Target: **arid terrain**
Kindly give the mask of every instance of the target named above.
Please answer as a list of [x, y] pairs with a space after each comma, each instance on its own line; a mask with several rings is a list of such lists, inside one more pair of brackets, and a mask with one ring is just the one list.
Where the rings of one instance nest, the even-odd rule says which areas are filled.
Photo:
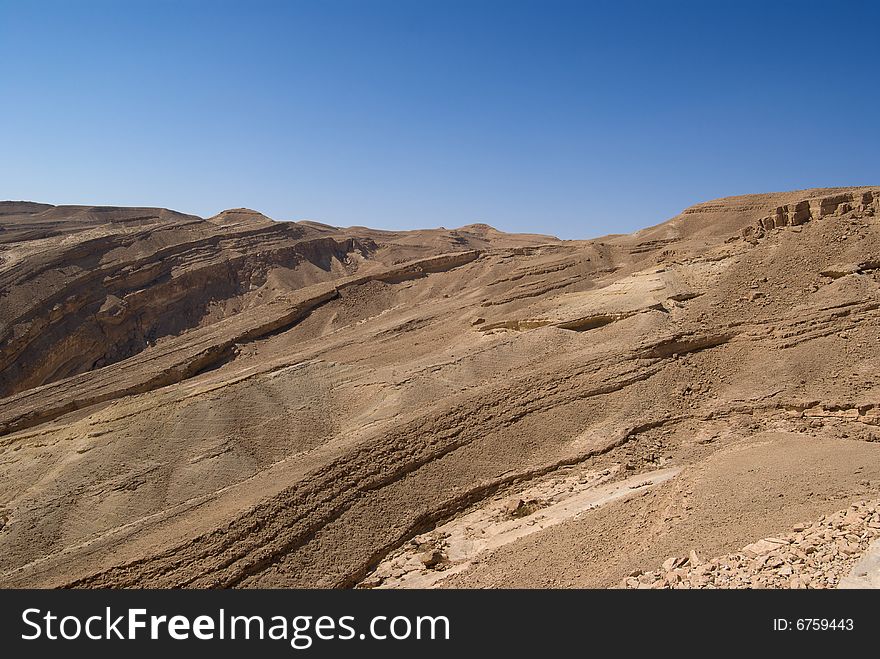
[[578, 241], [500, 232], [488, 226], [396, 232], [272, 220], [254, 211], [236, 208], [205, 219], [164, 209], [60, 206], [0, 201], [0, 587], [458, 587], [838, 587], [871, 581], [880, 522], [880, 186], [807, 190], [725, 198], [693, 206], [672, 219], [633, 234]]

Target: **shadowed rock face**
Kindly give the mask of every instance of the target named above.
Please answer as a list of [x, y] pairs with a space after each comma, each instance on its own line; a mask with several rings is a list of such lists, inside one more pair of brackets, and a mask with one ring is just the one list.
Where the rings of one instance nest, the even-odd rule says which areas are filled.
[[[261, 306], [307, 286], [353, 275], [379, 248], [368, 236], [351, 237], [330, 229], [321, 230], [308, 224], [278, 223], [245, 208], [227, 211], [207, 220], [160, 209], [54, 207], [28, 203], [4, 202], [2, 217], [6, 244], [2, 253], [3, 270], [0, 277], [4, 300], [0, 329], [0, 395], [8, 395], [124, 360], [163, 340]], [[452, 241], [467, 249], [469, 240], [456, 235]]]
[[672, 556], [722, 556], [875, 494], [880, 484], [880, 360], [876, 348], [880, 339], [880, 187], [737, 196], [696, 205], [666, 222], [629, 235], [579, 241], [503, 233], [485, 225], [405, 232], [333, 227], [314, 222], [277, 222], [249, 209], [233, 209], [205, 219], [163, 209], [54, 206], [25, 202], [0, 202], [0, 583], [9, 586], [444, 586], [609, 586], [643, 569], [654, 583], [671, 583], [657, 568]]

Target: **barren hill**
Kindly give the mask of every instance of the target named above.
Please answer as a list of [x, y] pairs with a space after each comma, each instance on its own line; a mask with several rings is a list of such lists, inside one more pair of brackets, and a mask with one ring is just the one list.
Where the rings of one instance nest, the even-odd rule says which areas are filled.
[[251, 209], [233, 209], [205, 219], [164, 209], [61, 206], [0, 201], [0, 586], [331, 587], [487, 586], [836, 585], [880, 532], [880, 514], [872, 503], [847, 508], [859, 499], [876, 499], [880, 478], [880, 187], [811, 190], [726, 198], [693, 206], [665, 223], [631, 234], [581, 242], [500, 232], [486, 225], [404, 232], [332, 227], [314, 222], [276, 222]]

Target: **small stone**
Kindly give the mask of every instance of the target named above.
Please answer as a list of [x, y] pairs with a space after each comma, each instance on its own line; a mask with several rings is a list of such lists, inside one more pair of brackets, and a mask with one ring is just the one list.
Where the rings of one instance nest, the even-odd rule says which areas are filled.
[[664, 571], [668, 572], [676, 568], [680, 564], [678, 557], [672, 557], [667, 559], [667, 560], [663, 562], [662, 567]]
[[754, 556], [758, 556], [769, 553], [777, 549], [784, 542], [776, 539], [762, 539], [743, 548], [743, 552]]
[[365, 589], [370, 589], [375, 588], [379, 586], [383, 583], [383, 577], [375, 575], [370, 577], [369, 577], [360, 583], [358, 587]]
[[515, 498], [510, 500], [505, 504], [504, 508], [504, 512], [509, 515], [512, 515], [518, 512], [524, 505], [523, 499]]
[[444, 554], [439, 549], [435, 549], [432, 551], [427, 551], [420, 554], [418, 558], [427, 568], [432, 568], [442, 563], [445, 558]]

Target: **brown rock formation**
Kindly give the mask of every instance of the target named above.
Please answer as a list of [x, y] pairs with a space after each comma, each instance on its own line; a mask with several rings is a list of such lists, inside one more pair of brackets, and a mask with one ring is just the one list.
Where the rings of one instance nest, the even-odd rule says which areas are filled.
[[878, 210], [877, 205], [880, 201], [880, 189], [856, 189], [815, 197], [811, 195], [798, 201], [777, 207], [773, 212], [759, 220], [756, 225], [744, 228], [743, 235], [746, 239], [754, 239], [762, 237], [767, 231], [777, 228], [799, 226], [813, 220], [819, 220], [832, 216], [854, 215], [860, 217], [872, 217]]
[[[793, 524], [824, 519], [859, 499], [875, 500], [880, 481], [880, 270], [880, 188], [850, 188], [732, 197], [696, 205], [668, 221], [629, 235], [580, 242], [502, 233], [485, 225], [407, 232], [332, 227], [314, 222], [276, 222], [245, 208], [204, 219], [161, 209], [59, 207], [23, 202], [0, 203], [0, 583], [4, 586], [458, 586], [571, 586], [751, 584], [833, 586], [855, 551], [825, 576], [803, 572], [793, 548], [771, 575], [740, 550], [760, 538], [786, 537]], [[873, 533], [877, 509], [862, 506], [852, 528]], [[744, 577], [723, 581], [725, 559]], [[862, 536], [846, 545], [863, 551], [871, 538]]]

